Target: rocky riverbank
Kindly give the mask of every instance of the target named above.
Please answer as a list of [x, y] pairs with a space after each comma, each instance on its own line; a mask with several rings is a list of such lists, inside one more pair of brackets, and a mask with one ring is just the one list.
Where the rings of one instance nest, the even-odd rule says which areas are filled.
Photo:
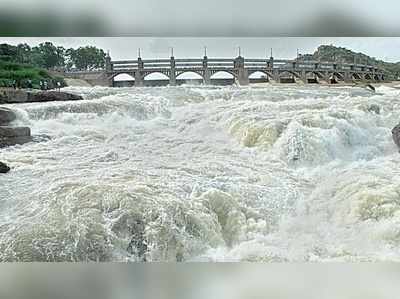
[[[74, 101], [83, 99], [81, 96], [69, 93], [54, 91], [17, 90], [11, 89], [0, 89], [0, 104], [22, 103], [39, 102], [62, 101]], [[4, 107], [0, 107], [0, 148], [26, 143], [32, 141], [31, 131], [29, 127], [23, 127], [13, 126], [13, 123], [17, 118], [15, 113], [10, 109]], [[0, 161], [0, 173], [7, 173], [11, 169], [5, 164]]]
[[26, 127], [1, 126], [0, 127], [0, 148], [8, 146], [11, 146], [19, 144], [23, 144], [32, 141], [32, 138], [30, 128]]
[[[12, 126], [12, 122], [17, 118], [14, 112], [8, 108], [0, 107], [0, 148], [24, 143], [29, 142], [32, 140], [30, 128], [26, 127], [20, 127]], [[7, 173], [11, 169], [5, 164], [0, 161], [0, 173]]]
[[30, 128], [26, 127], [21, 127], [13, 126], [12, 123], [16, 118], [16, 116], [14, 112], [8, 108], [0, 107], [0, 148], [7, 146], [13, 146], [11, 145], [22, 144], [31, 141], [31, 135]]
[[23, 103], [39, 102], [60, 101], [74, 101], [83, 99], [81, 96], [69, 93], [54, 91], [47, 91], [25, 90], [4, 89], [0, 91], [0, 104]]
[[[61, 101], [71, 101], [82, 100], [83, 98], [77, 95], [63, 92], [51, 91], [32, 91], [8, 89], [2, 89], [0, 92], [0, 104], [21, 103], [38, 102]], [[0, 107], [0, 148], [26, 143], [32, 141], [31, 131], [29, 127], [23, 127], [13, 126], [13, 123], [16, 119], [16, 114], [10, 109], [4, 107]], [[0, 161], [0, 173], [7, 173], [11, 169], [5, 164]]]

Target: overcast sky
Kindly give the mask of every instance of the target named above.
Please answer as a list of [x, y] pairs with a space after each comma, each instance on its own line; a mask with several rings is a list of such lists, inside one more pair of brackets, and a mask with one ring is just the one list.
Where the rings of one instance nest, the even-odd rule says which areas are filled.
[[[0, 13], [3, 19], [9, 15], [11, 24], [20, 16], [16, 24], [10, 26], [11, 30], [19, 28], [19, 34], [37, 32], [40, 36], [44, 32], [55, 32], [55, 36], [78, 36], [88, 31], [87, 26], [78, 23], [92, 18], [96, 23], [96, 27], [91, 29], [93, 33], [97, 32], [97, 36], [107, 34], [111, 35], [148, 36], [226, 36], [234, 37], [273, 36], [389, 36], [398, 35], [400, 30], [398, 15], [400, 8], [399, 0], [270, 0], [115, 0], [111, 1], [97, 0], [0, 0]], [[48, 18], [52, 22], [45, 28], [39, 25]], [[56, 26], [57, 21], [62, 23], [61, 27]], [[37, 17], [30, 20], [26, 16]]]
[[331, 44], [348, 48], [358, 52], [362, 52], [371, 56], [388, 61], [395, 62], [400, 61], [400, 38], [396, 37], [369, 37], [355, 38], [333, 37], [328, 38], [320, 37], [305, 38], [301, 37], [291, 38], [163, 38], [145, 37], [141, 38], [137, 37], [109, 37], [91, 38], [77, 37], [35, 38], [11, 38], [3, 37], [0, 41], [15, 44], [25, 42], [33, 46], [45, 41], [50, 41], [57, 45], [68, 47], [76, 47], [88, 45], [94, 45], [110, 52], [112, 59], [133, 59], [137, 57], [138, 48], [141, 48], [141, 53], [143, 58], [168, 58], [170, 55], [171, 47], [174, 47], [174, 53], [175, 57], [202, 57], [204, 54], [204, 46], [207, 46], [208, 57], [235, 57], [238, 53], [238, 46], [240, 46], [244, 57], [264, 57], [270, 53], [270, 48], [273, 48], [274, 57], [279, 58], [292, 58], [296, 56], [297, 47], [301, 53], [312, 53], [320, 44]]

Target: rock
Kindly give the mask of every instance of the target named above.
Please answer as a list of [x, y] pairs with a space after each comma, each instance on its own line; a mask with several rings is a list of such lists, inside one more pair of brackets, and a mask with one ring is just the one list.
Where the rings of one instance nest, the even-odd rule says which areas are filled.
[[0, 148], [8, 146], [12, 146], [18, 144], [23, 144], [31, 141], [32, 140], [30, 128], [26, 127], [16, 127], [4, 126], [0, 126]]
[[21, 145], [32, 141], [32, 137], [30, 136], [24, 136], [20, 137], [0, 138], [0, 148], [3, 148], [8, 146]]
[[374, 112], [376, 114], [380, 114], [380, 108], [379, 106], [375, 104], [370, 104], [372, 105], [368, 106], [367, 110], [370, 112]]
[[81, 96], [69, 93], [64, 92], [50, 91], [37, 91], [15, 90], [7, 90], [0, 93], [0, 103], [19, 103], [38, 102], [61, 101], [67, 101], [84, 100]]
[[372, 91], [375, 92], [376, 90], [374, 86], [370, 84], [368, 84], [367, 83], [366, 88], [368, 88]]
[[0, 126], [0, 138], [9, 137], [21, 137], [30, 136], [31, 134], [31, 132], [29, 127], [18, 127], [4, 126]]
[[33, 93], [29, 94], [28, 101], [37, 102], [60, 101], [69, 101], [84, 100], [81, 96], [74, 94], [62, 92], [52, 91], [46, 91], [48, 92], [43, 92]]
[[10, 171], [10, 167], [9, 167], [5, 164], [1, 162], [0, 163], [0, 173], [6, 173]]
[[400, 122], [399, 124], [395, 126], [392, 130], [392, 135], [394, 142], [397, 146], [399, 150], [400, 153]]
[[28, 92], [24, 90], [3, 90], [0, 94], [0, 104], [11, 103], [23, 103], [28, 102]]
[[16, 117], [15, 113], [11, 110], [7, 108], [1, 107], [0, 108], [0, 125], [4, 125], [9, 123], [15, 120], [16, 118]]

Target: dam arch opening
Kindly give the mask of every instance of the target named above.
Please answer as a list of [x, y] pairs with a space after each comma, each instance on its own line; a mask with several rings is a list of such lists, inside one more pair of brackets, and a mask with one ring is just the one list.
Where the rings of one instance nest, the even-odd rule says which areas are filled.
[[249, 82], [252, 83], [266, 83], [270, 81], [268, 74], [264, 73], [266, 72], [258, 71], [254, 71], [256, 72], [252, 72], [249, 76]]
[[196, 72], [192, 71], [186, 71], [181, 73], [176, 76], [176, 84], [179, 85], [185, 84], [196, 85], [202, 84], [204, 81], [204, 80], [203, 76]]
[[153, 73], [146, 74], [143, 78], [143, 82], [145, 86], [165, 86], [169, 85], [170, 81], [170, 77], [165, 74], [161, 72], [151, 72]]
[[132, 74], [128, 73], [119, 73], [112, 78], [112, 86], [115, 87], [131, 87], [135, 85], [135, 79]]
[[216, 85], [232, 85], [234, 84], [236, 79], [234, 75], [231, 73], [227, 71], [221, 70], [222, 71], [218, 71], [212, 74], [210, 78], [211, 84]]

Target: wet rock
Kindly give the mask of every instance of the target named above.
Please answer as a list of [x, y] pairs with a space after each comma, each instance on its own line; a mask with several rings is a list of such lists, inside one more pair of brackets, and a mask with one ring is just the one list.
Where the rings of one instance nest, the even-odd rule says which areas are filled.
[[0, 148], [9, 147], [7, 146], [21, 145], [32, 141], [32, 137], [30, 136], [22, 136], [24, 137], [19, 137], [1, 138], [0, 136]]
[[30, 128], [28, 127], [18, 127], [4, 126], [0, 126], [0, 138], [3, 137], [21, 137], [30, 136], [31, 134]]
[[84, 100], [81, 96], [74, 94], [63, 92], [52, 91], [48, 91], [46, 92], [42, 92], [34, 93], [30, 94], [29, 99], [29, 101], [36, 102], [60, 101], [69, 101]]
[[399, 124], [395, 126], [392, 130], [392, 135], [394, 142], [397, 146], [399, 150], [400, 153], [400, 122]]
[[6, 173], [10, 171], [10, 167], [9, 167], [4, 163], [0, 162], [0, 173]]
[[38, 102], [61, 101], [69, 101], [82, 100], [83, 98], [78, 95], [64, 92], [52, 91], [37, 91], [15, 90], [8, 90], [0, 94], [0, 103], [21, 103]]
[[8, 108], [2, 107], [0, 107], [0, 124], [7, 124], [15, 120], [16, 119], [16, 115], [15, 112]]
[[370, 84], [368, 84], [367, 83], [366, 88], [371, 90], [371, 91], [375, 92], [376, 90], [374, 86]]
[[11, 146], [19, 144], [23, 144], [31, 141], [32, 140], [30, 128], [26, 127], [16, 127], [4, 126], [0, 126], [0, 148], [8, 146]]
[[376, 114], [380, 114], [380, 108], [379, 106], [375, 104], [372, 104], [368, 106], [367, 110], [370, 112], [372, 112]]
[[16, 119], [16, 117], [15, 113], [11, 110], [7, 108], [0, 107], [0, 125], [8, 124]]

